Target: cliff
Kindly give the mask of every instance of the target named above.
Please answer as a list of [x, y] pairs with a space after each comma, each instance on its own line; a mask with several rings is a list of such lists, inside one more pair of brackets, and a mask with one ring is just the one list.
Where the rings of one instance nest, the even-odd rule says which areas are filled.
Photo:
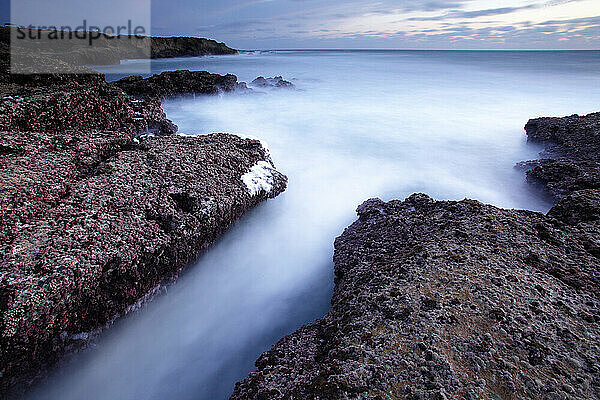
[[151, 42], [151, 58], [187, 57], [211, 55], [227, 55], [236, 54], [237, 50], [231, 48], [223, 43], [208, 39], [191, 37], [152, 37]]

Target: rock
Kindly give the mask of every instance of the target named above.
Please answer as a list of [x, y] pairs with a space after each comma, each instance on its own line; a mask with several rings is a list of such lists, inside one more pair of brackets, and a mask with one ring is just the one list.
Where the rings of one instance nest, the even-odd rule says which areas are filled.
[[[177, 127], [166, 118], [159, 99], [153, 98], [135, 99], [129, 96], [116, 86], [106, 83], [102, 76], [96, 78], [96, 75], [68, 78], [50, 75], [38, 80], [31, 77], [18, 83], [14, 82], [4, 87], [5, 94], [0, 98], [0, 129], [7, 132], [25, 132], [30, 131], [50, 133], [58, 133], [76, 130], [90, 132], [95, 130], [139, 132], [149, 132], [161, 135], [176, 133]], [[5, 93], [10, 89], [10, 94]]]
[[[600, 364], [600, 259], [586, 248], [585, 231], [598, 230], [597, 214], [584, 212], [576, 206], [579, 195], [595, 210], [597, 191], [568, 196], [547, 216], [529, 211], [505, 210], [471, 200], [456, 201], [435, 201], [421, 193], [402, 201], [369, 200], [358, 208], [359, 219], [336, 240], [334, 257], [336, 282], [331, 308], [327, 315], [279, 341], [256, 361], [257, 370], [236, 385], [232, 399], [330, 399], [443, 398], [447, 392], [454, 398], [552, 398], [586, 399], [600, 397], [600, 379], [593, 366]], [[575, 216], [565, 218], [573, 207]]]
[[546, 145], [546, 149], [544, 153], [545, 160], [532, 168], [527, 173], [528, 180], [534, 183], [541, 183], [550, 194], [559, 199], [577, 190], [600, 188], [600, 133], [600, 113], [595, 113], [584, 116], [575, 115], [562, 118], [543, 118], [533, 119], [528, 122], [525, 128], [529, 141], [542, 143]]
[[95, 132], [89, 135], [63, 133], [57, 135], [19, 132], [2, 135], [4, 141], [19, 150], [20, 154], [0, 155], [0, 180], [3, 194], [0, 206], [0, 261], [2, 302], [0, 306], [3, 386], [11, 384], [13, 378], [27, 371], [37, 371], [57, 360], [69, 342], [60, 340], [61, 333], [75, 334], [94, 330], [110, 321], [151, 289], [192, 261], [244, 212], [258, 203], [283, 191], [286, 177], [276, 173], [274, 190], [251, 196], [240, 177], [260, 160], [270, 160], [259, 142], [223, 134], [197, 137], [171, 136], [144, 138], [138, 145], [131, 135], [108, 132]]
[[595, 189], [575, 191], [573, 194], [562, 199], [549, 211], [548, 215], [556, 218], [566, 223], [573, 225], [581, 223], [593, 223], [600, 220], [600, 190]]
[[252, 81], [251, 86], [255, 87], [264, 88], [292, 88], [296, 87], [290, 82], [285, 80], [280, 76], [278, 76], [271, 78], [265, 78], [261, 76]]
[[471, 200], [440, 202], [418, 193], [401, 202], [370, 199], [357, 208], [359, 219], [336, 240], [334, 256], [336, 283], [331, 309], [325, 317], [280, 340], [256, 362], [258, 370], [237, 384], [231, 399], [336, 398], [442, 398], [449, 392], [456, 398], [511, 398], [584, 399], [600, 397], [600, 379], [597, 375], [600, 358], [600, 175], [599, 161], [600, 114], [530, 120], [525, 128], [530, 141], [545, 143], [544, 159], [519, 164], [532, 183], [539, 183], [560, 201], [546, 215], [525, 211], [500, 209]]
[[207, 39], [192, 37], [153, 37], [151, 40], [151, 54], [152, 58], [192, 57], [196, 56], [217, 55], [231, 55], [239, 52], [231, 48], [222, 43]]
[[198, 71], [181, 70], [177, 71], [170, 71], [155, 75], [145, 79], [140, 76], [127, 77], [113, 83], [116, 86], [120, 88], [128, 94], [136, 97], [163, 98], [186, 94], [216, 94], [220, 92], [231, 92], [239, 88], [243, 89], [246, 86], [237, 82], [237, 76], [229, 74], [225, 75], [212, 74], [205, 71]]
[[[38, 52], [34, 57], [45, 62], [65, 62], [75, 66], [110, 64], [119, 64], [120, 60], [129, 59], [187, 57], [214, 55], [229, 55], [238, 53], [238, 51], [216, 41], [202, 38], [190, 37], [149, 37], [137, 38], [133, 36], [122, 36], [122, 40], [116, 40], [112, 37], [102, 35], [94, 40], [93, 46], [89, 46], [87, 41], [69, 41], [68, 46], [57, 45], [49, 47], [40, 40], [40, 46], [44, 46], [43, 51]], [[10, 30], [15, 28], [4, 26], [0, 28], [0, 53], [8, 53], [10, 48]], [[28, 42], [29, 47], [34, 43]]]
[[[85, 346], [96, 332], [127, 311], [165, 280], [176, 276], [247, 210], [285, 190], [287, 178], [275, 170], [267, 151], [258, 141], [225, 134], [198, 136], [174, 135], [177, 127], [166, 118], [156, 93], [136, 99], [98, 75], [64, 76], [56, 75], [16, 78], [0, 76], [0, 160], [0, 397], [10, 388], [17, 393], [37, 379], [65, 353]], [[249, 187], [243, 179], [261, 165], [260, 181]], [[168, 82], [178, 84], [177, 78], [184, 74], [170, 73]], [[184, 91], [183, 87], [175, 87], [170, 90]]]

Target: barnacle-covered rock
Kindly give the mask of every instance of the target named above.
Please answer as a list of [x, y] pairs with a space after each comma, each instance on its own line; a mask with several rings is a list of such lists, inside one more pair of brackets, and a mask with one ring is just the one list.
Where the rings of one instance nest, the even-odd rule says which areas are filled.
[[600, 189], [600, 113], [593, 113], [585, 116], [576, 115], [560, 118], [541, 118], [529, 120], [525, 128], [529, 141], [541, 143], [546, 146], [543, 162], [533, 163], [527, 173], [527, 177], [530, 182], [539, 183], [555, 198], [559, 199], [577, 190], [592, 189]]
[[7, 76], [0, 74], [0, 395], [16, 384], [29, 382], [67, 352], [86, 344], [91, 332], [105, 326], [163, 281], [173, 277], [251, 207], [285, 190], [287, 178], [275, 169], [266, 149], [258, 141], [225, 134], [198, 136], [174, 135], [177, 127], [165, 117], [158, 97], [134, 98], [115, 85], [106, 83], [102, 75]]
[[55, 80], [52, 75], [48, 76], [42, 75], [27, 76], [20, 79], [12, 78], [12, 84], [0, 85], [0, 131], [9, 132], [41, 132], [59, 134], [69, 131], [78, 131], [83, 136], [86, 132], [99, 131], [150, 133], [161, 135], [175, 133], [177, 128], [166, 116], [162, 109], [160, 100], [156, 98], [137, 99], [129, 96], [119, 88], [105, 82], [104, 76], [80, 76], [66, 77], [57, 75]]
[[275, 196], [285, 188], [285, 177], [272, 169], [272, 190], [251, 193], [241, 177], [258, 162], [271, 162], [260, 142], [224, 134], [192, 137], [178, 135], [142, 138], [138, 143], [133, 137], [111, 132], [95, 132], [83, 138], [80, 133], [54, 135], [18, 132], [2, 134], [2, 147], [15, 150], [0, 156], [0, 284], [1, 378], [7, 385], [12, 377], [24, 371], [39, 370], [43, 364], [52, 363], [69, 344], [70, 336], [101, 327], [167, 277], [171, 277], [191, 261], [247, 210], [266, 198]]
[[336, 282], [331, 308], [326, 316], [284, 338], [255, 362], [258, 370], [236, 385], [232, 399], [442, 399], [446, 398], [531, 399], [587, 399], [600, 397], [600, 260], [587, 247], [582, 230], [598, 229], [596, 216], [585, 217], [586, 227], [568, 224], [539, 213], [501, 209], [474, 201], [436, 201], [420, 193], [402, 201], [369, 200], [358, 208], [359, 219], [336, 240], [334, 257]]
[[447, 399], [600, 399], [600, 162], [600, 113], [579, 117], [531, 119], [525, 128], [530, 140], [546, 143], [545, 159], [526, 163], [529, 181], [540, 183], [560, 201], [546, 215], [522, 210], [504, 210], [472, 200], [436, 201], [421, 193], [402, 201], [369, 200], [357, 208], [359, 219], [336, 240], [334, 257], [336, 281], [331, 310], [325, 317], [280, 340], [255, 363], [258, 369], [236, 385], [232, 399]]

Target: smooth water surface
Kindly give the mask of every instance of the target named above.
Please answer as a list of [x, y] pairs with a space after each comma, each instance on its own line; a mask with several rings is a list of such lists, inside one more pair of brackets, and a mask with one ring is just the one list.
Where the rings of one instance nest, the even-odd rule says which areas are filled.
[[[102, 336], [96, 345], [59, 370], [54, 378], [40, 388], [33, 398], [70, 400], [95, 399], [226, 399], [236, 382], [252, 370], [254, 360], [285, 334], [326, 313], [333, 286], [333, 241], [355, 218], [355, 208], [369, 197], [404, 198], [414, 192], [424, 192], [438, 199], [473, 198], [500, 206], [546, 211], [551, 205], [526, 185], [523, 172], [513, 168], [516, 162], [535, 158], [540, 148], [528, 145], [522, 128], [530, 117], [594, 112], [600, 108], [600, 52], [270, 51], [219, 57], [155, 60], [154, 71], [189, 69], [234, 74], [247, 83], [257, 77], [281, 75], [295, 84], [298, 90], [274, 90], [257, 93], [174, 99], [163, 103], [167, 114], [186, 133], [230, 132], [259, 137], [268, 143], [276, 166], [290, 178], [287, 192], [250, 212], [171, 287], [138, 313], [124, 319]], [[113, 79], [126, 74], [134, 61], [100, 69]]]

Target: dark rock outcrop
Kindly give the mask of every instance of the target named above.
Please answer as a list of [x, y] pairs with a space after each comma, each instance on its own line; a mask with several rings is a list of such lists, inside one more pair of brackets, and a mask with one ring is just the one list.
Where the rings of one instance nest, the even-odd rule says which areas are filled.
[[285, 189], [285, 177], [273, 171], [274, 190], [251, 196], [240, 177], [258, 161], [269, 159], [260, 143], [223, 134], [198, 137], [169, 136], [144, 138], [138, 145], [131, 135], [112, 132], [96, 132], [82, 137], [81, 133], [43, 134], [28, 132], [14, 134], [2, 133], [2, 148], [11, 150], [0, 155], [1, 209], [0, 289], [2, 293], [1, 314], [2, 382], [9, 386], [12, 378], [26, 371], [38, 371], [46, 364], [52, 364], [72, 343], [73, 335], [97, 329], [125, 310], [151, 289], [189, 263], [248, 209]]
[[546, 144], [544, 160], [533, 164], [527, 174], [528, 180], [534, 183], [541, 183], [551, 195], [558, 199], [578, 190], [596, 188], [600, 188], [600, 113], [595, 113], [584, 116], [575, 115], [562, 118], [540, 118], [530, 120], [525, 127], [529, 141]]
[[[107, 84], [101, 75], [64, 76], [60, 75], [3, 77], [0, 101], [0, 396], [15, 385], [27, 385], [68, 352], [85, 345], [93, 332], [106, 326], [164, 280], [176, 276], [177, 272], [191, 262], [248, 209], [286, 189], [286, 178], [275, 170], [266, 151], [258, 141], [222, 134], [194, 137], [175, 135], [176, 126], [166, 118], [157, 97], [132, 98], [115, 85]], [[242, 179], [259, 161], [267, 183], [250, 188]]]
[[265, 78], [261, 76], [255, 79], [251, 82], [250, 86], [261, 88], [294, 88], [294, 85], [290, 82], [283, 79], [283, 77], [279, 76], [274, 77], [270, 78]]
[[[90, 46], [87, 40], [55, 40], [51, 42], [39, 40], [40, 51], [34, 52], [38, 60], [46, 59], [50, 62], [62, 61], [74, 65], [85, 65], [118, 64], [121, 60], [128, 59], [187, 57], [214, 55], [227, 55], [236, 54], [237, 50], [230, 48], [223, 43], [208, 39], [193, 37], [145, 37], [123, 36], [119, 39], [105, 35], [101, 35], [93, 40], [93, 46]], [[17, 28], [2, 26], [0, 30], [0, 53], [8, 53], [10, 48], [11, 30]], [[38, 30], [21, 29], [27, 36], [32, 35], [36, 37]], [[29, 52], [36, 43], [32, 41], [27, 41]], [[42, 31], [42, 37], [47, 37], [50, 31]], [[68, 37], [68, 32], [62, 36], [59, 31], [56, 37]]]
[[112, 83], [130, 95], [138, 97], [163, 98], [186, 94], [215, 94], [221, 92], [231, 92], [235, 90], [240, 86], [235, 75], [230, 74], [224, 75], [212, 74], [206, 71], [199, 71], [180, 70], [166, 72], [146, 78], [139, 76], [127, 77]]
[[[359, 219], [335, 241], [336, 285], [331, 309], [325, 317], [284, 338], [256, 361], [258, 370], [236, 386], [232, 399], [347, 399], [351, 398], [380, 399], [402, 398], [411, 399], [478, 398], [501, 399], [587, 399], [600, 397], [600, 260], [587, 241], [590, 236], [598, 237], [598, 214], [569, 213], [573, 200], [568, 197], [547, 216], [527, 211], [503, 210], [471, 200], [456, 202], [434, 201], [421, 193], [402, 201], [369, 200], [358, 208]], [[585, 192], [586, 201], [597, 210], [600, 203], [600, 191]], [[580, 216], [563, 218], [565, 214]]]
[[236, 54], [237, 50], [230, 48], [223, 43], [208, 39], [192, 37], [152, 37], [151, 42], [151, 54], [152, 58], [192, 57], [195, 56], [218, 55], [227, 55]]
[[[215, 94], [223, 92], [243, 91], [251, 91], [245, 82], [239, 82], [236, 76], [231, 74], [223, 75], [213, 74], [206, 71], [199, 71], [180, 70], [176, 71], [169, 71], [146, 78], [139, 76], [127, 77], [112, 83], [130, 95], [140, 98], [163, 98], [193, 94]], [[257, 88], [294, 88], [293, 84], [279, 77], [269, 78], [258, 77], [249, 86]]]
[[129, 96], [117, 87], [106, 83], [102, 75], [83, 75], [79, 77], [65, 77], [60, 75], [14, 76], [12, 83], [0, 86], [0, 130], [7, 132], [39, 132], [59, 134], [68, 131], [92, 131], [96, 130], [164, 134], [176, 133], [177, 127], [166, 118], [159, 99], [150, 97], [142, 99], [136, 99]]

